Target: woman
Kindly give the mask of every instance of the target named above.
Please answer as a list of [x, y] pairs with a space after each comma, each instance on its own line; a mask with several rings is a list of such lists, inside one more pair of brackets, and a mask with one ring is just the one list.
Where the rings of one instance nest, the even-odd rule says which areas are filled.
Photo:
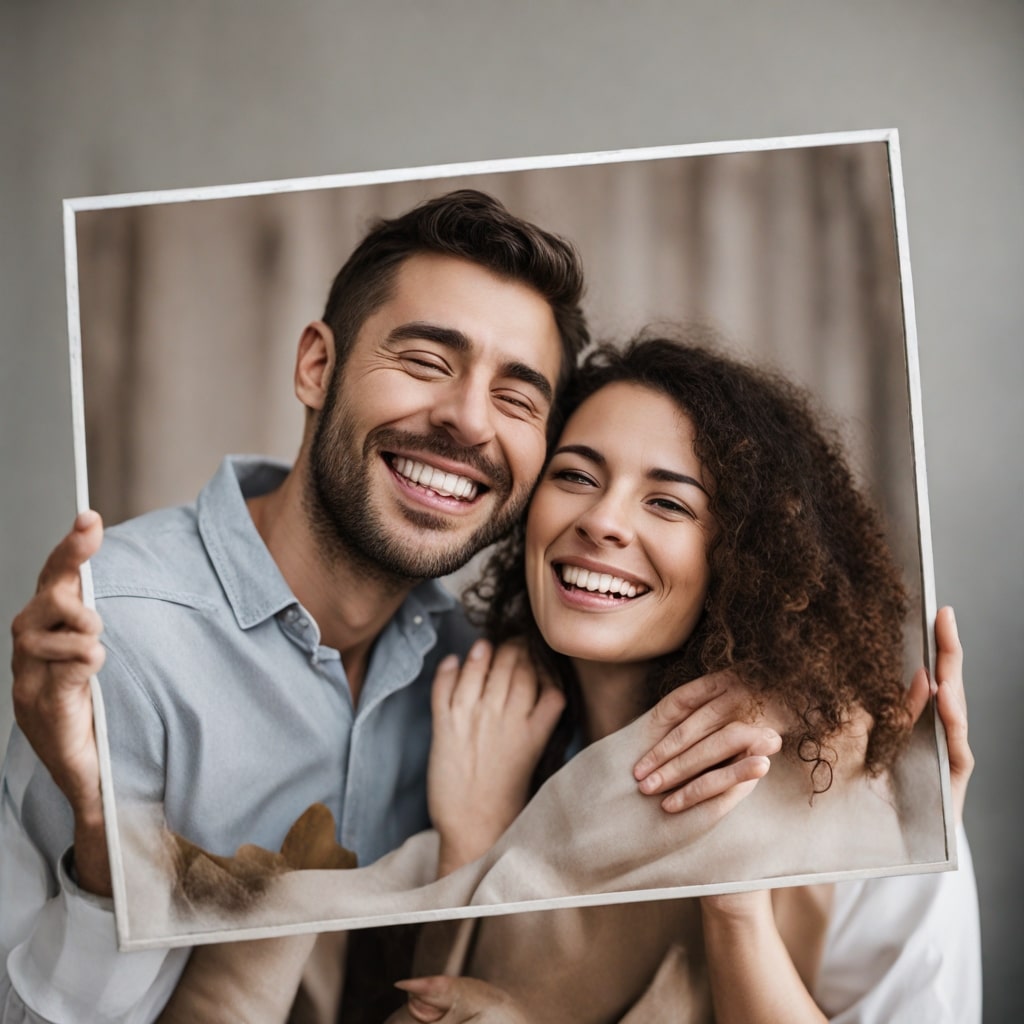
[[[638, 772], [640, 789], [676, 806], [709, 784], [732, 806], [768, 771], [768, 756], [785, 747], [763, 786], [787, 776], [803, 799], [794, 803], [819, 822], [837, 800], [841, 816], [870, 809], [873, 821], [893, 827], [891, 770], [928, 695], [927, 678], [918, 674], [908, 703], [902, 684], [902, 625], [906, 600], [874, 514], [855, 489], [837, 445], [823, 437], [803, 398], [791, 386], [693, 346], [655, 339], [591, 356], [568, 403], [572, 412], [535, 494], [523, 532], [497, 552], [476, 595], [484, 601], [484, 625], [495, 643], [524, 636], [527, 648], [478, 646], [464, 668], [446, 661], [435, 684], [430, 798], [443, 875], [482, 855], [518, 816], [532, 790], [575, 750], [622, 729], [643, 710], [686, 680], [725, 668], [740, 678], [755, 726], [743, 726], [745, 749], [714, 773], [689, 780], [685, 763]], [[476, 925], [471, 947], [455, 953], [428, 928], [421, 944], [422, 967], [443, 965], [479, 977], [479, 982], [424, 978], [405, 983], [413, 998], [400, 1019], [589, 1020], [658, 1020], [654, 1005], [664, 1001], [668, 1020], [708, 1020], [708, 989], [719, 1020], [789, 1020], [824, 1020], [809, 992], [820, 966], [829, 913], [827, 896], [810, 887], [769, 893], [760, 892], [639, 906], [627, 905], [486, 919]], [[953, 625], [943, 616], [937, 633], [951, 682], [938, 691], [960, 797], [970, 768]], [[788, 820], [758, 823], [757, 844], [741, 829], [732, 845], [761, 865], [785, 838]], [[710, 711], [686, 723], [707, 744], [735, 744]], [[548, 740], [562, 702], [549, 682], [537, 684], [530, 660], [559, 682], [567, 710]], [[580, 941], [602, 967], [579, 962]], [[887, 834], [878, 863], [893, 863]]]
[[[476, 595], [484, 598], [484, 624], [494, 641], [525, 635], [532, 658], [560, 681], [569, 709], [542, 760], [541, 775], [553, 770], [573, 743], [588, 743], [615, 731], [680, 682], [727, 667], [738, 673], [762, 707], [785, 710], [775, 723], [792, 755], [805, 763], [808, 796], [865, 775], [882, 789], [930, 689], [919, 672], [907, 701], [902, 682], [902, 628], [906, 600], [876, 517], [853, 484], [838, 445], [823, 435], [802, 396], [790, 385], [696, 347], [653, 339], [592, 356], [583, 369], [570, 417], [533, 498], [524, 531], [496, 554]], [[807, 988], [828, 989], [821, 957], [831, 886], [777, 891], [775, 913], [769, 891], [706, 897], [701, 902], [706, 969], [717, 1020], [825, 1020]], [[517, 748], [508, 715], [481, 714], [493, 685], [509, 710], [515, 706], [514, 663], [505, 652], [485, 675], [483, 658], [444, 666], [435, 689], [435, 742], [431, 764], [431, 805], [446, 871], [486, 850], [523, 806], [531, 766], [483, 756], [468, 770], [474, 749]], [[584, 929], [593, 937], [613, 918], [620, 938], [658, 931], [661, 943], [694, 928], [692, 901], [681, 901], [670, 911], [627, 906], [483, 920], [476, 927], [475, 952], [462, 960], [469, 973], [499, 982], [501, 988], [465, 987], [463, 1012], [493, 1013], [496, 1020], [619, 1019], [605, 985], [609, 961], [598, 978], [591, 966], [565, 1005], [555, 1005], [574, 985], [572, 969], [558, 971], [549, 991], [515, 949], [544, 964], [543, 942], [557, 950], [556, 932]], [[948, 729], [958, 813], [972, 762], [966, 739], [958, 647], [950, 610], [944, 610], [937, 625], [940, 659], [939, 709]], [[443, 979], [421, 979], [404, 985], [413, 994], [408, 1011], [415, 1020], [464, 1019], [441, 1011], [452, 999]], [[646, 970], [611, 959], [622, 1012], [666, 962], [645, 948]], [[699, 1020], [707, 1009], [687, 986], [704, 980], [702, 966], [677, 979]], [[929, 996], [904, 985], [905, 1012], [926, 1007]], [[768, 767], [758, 750], [737, 767], [755, 778]], [[520, 725], [527, 739], [536, 711], [526, 699]], [[886, 995], [875, 1020], [899, 1009]], [[792, 919], [819, 915], [817, 930]], [[914, 879], [880, 882], [898, 892]], [[685, 1019], [678, 1000], [665, 1019]], [[497, 763], [497, 770], [481, 781], [482, 768]]]

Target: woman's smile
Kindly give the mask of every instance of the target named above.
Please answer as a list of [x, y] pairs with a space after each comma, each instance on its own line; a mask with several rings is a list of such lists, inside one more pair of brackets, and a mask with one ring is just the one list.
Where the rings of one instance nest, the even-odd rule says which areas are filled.
[[693, 428], [688, 418], [672, 399], [655, 390], [632, 383], [614, 383], [603, 388], [586, 400], [570, 419], [533, 498], [527, 525], [527, 578], [531, 606], [545, 640], [557, 651], [579, 659], [624, 662], [646, 661], [678, 647], [690, 633], [701, 614], [709, 580], [707, 546], [715, 528], [701, 464], [693, 450]]

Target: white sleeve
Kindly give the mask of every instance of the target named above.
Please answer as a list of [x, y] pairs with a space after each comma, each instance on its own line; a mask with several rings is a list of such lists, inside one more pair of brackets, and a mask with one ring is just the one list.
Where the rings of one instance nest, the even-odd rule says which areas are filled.
[[0, 797], [0, 1023], [33, 1022], [119, 1024], [146, 1024], [156, 1018], [173, 989], [189, 955], [188, 949], [120, 953], [117, 949], [112, 901], [82, 892], [68, 875], [61, 857], [55, 874], [50, 862], [22, 824], [22, 803], [32, 777], [41, 766], [17, 731], [11, 738]]
[[958, 829], [958, 871], [875, 879], [837, 884], [821, 970], [813, 995], [833, 1024], [976, 1024], [981, 1021], [981, 976], [979, 915], [976, 887], [969, 847], [962, 829]]

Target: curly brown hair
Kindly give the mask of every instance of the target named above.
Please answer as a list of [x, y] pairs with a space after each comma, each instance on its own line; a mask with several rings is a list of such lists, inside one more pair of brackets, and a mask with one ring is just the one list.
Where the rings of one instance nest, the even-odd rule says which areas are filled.
[[[720, 354], [710, 331], [694, 328], [679, 339], [641, 336], [621, 350], [605, 345], [589, 353], [564, 401], [565, 418], [593, 393], [614, 382], [636, 383], [670, 397], [693, 422], [696, 452], [714, 485], [710, 507], [719, 529], [709, 551], [710, 583], [702, 619], [681, 648], [652, 664], [644, 703], [649, 707], [672, 688], [704, 674], [731, 667], [759, 699], [776, 699], [791, 711], [800, 725], [785, 741], [812, 769], [813, 790], [820, 793], [830, 787], [836, 754], [827, 745], [859, 707], [872, 717], [865, 768], [874, 775], [893, 765], [910, 729], [903, 682], [903, 626], [909, 606], [901, 575], [888, 548], [879, 515], [856, 486], [836, 435], [824, 427], [807, 394], [786, 379]], [[533, 654], [562, 684], [568, 695], [567, 709], [538, 770], [537, 783], [558, 767], [580, 718], [580, 698], [570, 660], [550, 650], [540, 636], [526, 597], [523, 526], [494, 550], [481, 578], [465, 594], [471, 613], [494, 642], [525, 635]]]

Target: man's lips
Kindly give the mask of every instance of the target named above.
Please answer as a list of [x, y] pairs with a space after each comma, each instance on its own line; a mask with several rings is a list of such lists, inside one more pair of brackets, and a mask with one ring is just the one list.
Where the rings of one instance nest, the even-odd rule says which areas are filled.
[[411, 457], [386, 453], [384, 458], [394, 473], [407, 483], [417, 486], [445, 498], [452, 498], [469, 503], [488, 488], [477, 481], [468, 477]]

